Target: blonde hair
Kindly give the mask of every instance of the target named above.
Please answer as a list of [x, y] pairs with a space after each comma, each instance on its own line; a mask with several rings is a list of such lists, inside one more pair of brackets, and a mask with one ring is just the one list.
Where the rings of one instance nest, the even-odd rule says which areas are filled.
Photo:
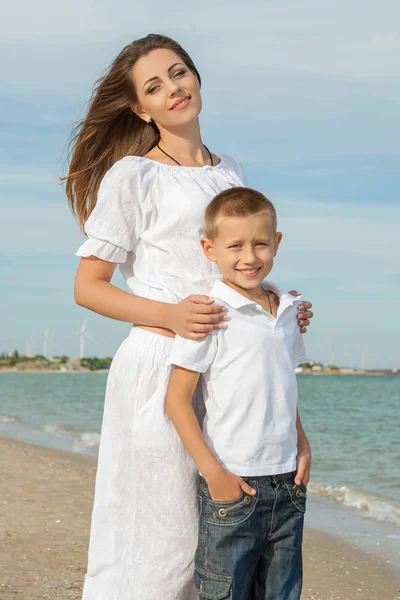
[[197, 77], [201, 85], [201, 78], [192, 60], [185, 50], [176, 42], [168, 37], [156, 34], [150, 34], [145, 37], [132, 42], [122, 50], [102, 77], [96, 82], [89, 102], [86, 116], [75, 124], [68, 145], [69, 167], [68, 175], [60, 179], [66, 183], [66, 194], [71, 209], [81, 228], [96, 205], [98, 188], [104, 175], [116, 161], [128, 155], [144, 156], [161, 140], [158, 129], [154, 123], [147, 124], [131, 110], [131, 105], [137, 101], [136, 94], [131, 77], [131, 70], [139, 59], [156, 49], [166, 49], [175, 52], [187, 66]]
[[218, 220], [220, 216], [229, 217], [244, 217], [265, 212], [270, 216], [274, 231], [276, 233], [277, 223], [277, 218], [275, 208], [271, 201], [258, 191], [245, 187], [234, 187], [223, 191], [216, 196], [208, 205], [205, 212], [205, 219], [206, 237], [212, 240], [217, 236], [218, 230]]

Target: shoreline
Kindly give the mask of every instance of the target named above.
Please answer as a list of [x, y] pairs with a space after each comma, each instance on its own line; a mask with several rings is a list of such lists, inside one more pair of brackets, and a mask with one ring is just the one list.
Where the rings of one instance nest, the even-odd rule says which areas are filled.
[[[8, 438], [0, 438], [0, 480], [2, 488], [0, 519], [4, 535], [0, 557], [0, 570], [3, 574], [1, 583], [2, 599], [11, 600], [18, 596], [21, 600], [80, 600], [82, 583], [85, 572], [96, 463], [96, 458], [31, 445]], [[358, 598], [369, 600], [392, 600], [400, 598], [400, 575], [387, 564], [383, 555], [376, 551], [362, 550], [336, 537], [306, 526], [304, 548], [304, 582], [302, 600], [351, 600]]]
[[[298, 376], [308, 376], [319, 377], [339, 376], [348, 377], [353, 376], [357, 377], [361, 376], [376, 377], [400, 377], [400, 371], [393, 372], [389, 371], [353, 372], [346, 372], [348, 371], [338, 372], [331, 371], [327, 372], [316, 372], [307, 371], [295, 374]], [[92, 370], [83, 368], [75, 370], [51, 369], [20, 369], [11, 367], [9, 368], [0, 368], [0, 373], [30, 373], [28, 374], [36, 373], [41, 374], [45, 373], [60, 374], [70, 374], [93, 373], [101, 373], [108, 374], [110, 369], [100, 369]]]

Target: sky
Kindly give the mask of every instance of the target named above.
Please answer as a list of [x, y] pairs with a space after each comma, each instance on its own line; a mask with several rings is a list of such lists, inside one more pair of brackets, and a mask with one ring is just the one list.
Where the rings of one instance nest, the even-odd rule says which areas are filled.
[[[87, 341], [85, 355], [112, 356], [129, 330], [129, 325], [108, 320], [73, 304], [73, 280], [78, 261], [74, 254], [83, 238], [71, 215], [58, 177], [66, 172], [66, 144], [73, 122], [83, 115], [93, 84], [125, 44], [148, 33], [163, 33], [176, 38], [191, 55], [202, 76], [203, 109], [201, 119], [203, 140], [213, 151], [231, 154], [242, 162], [249, 185], [265, 193], [276, 205], [283, 241], [271, 279], [287, 289], [297, 289], [314, 304], [315, 316], [305, 339], [310, 359], [366, 368], [400, 368], [398, 305], [400, 298], [399, 106], [400, 94], [400, 5], [398, 0], [382, 0], [378, 3], [355, 0], [338, 0], [334, 3], [311, 0], [180, 3], [71, 0], [67, 3], [22, 0], [3, 7], [0, 28], [0, 299], [1, 310], [0, 351], [43, 352], [44, 329], [50, 328], [51, 354], [79, 355], [79, 337], [72, 337], [85, 318], [88, 330], [98, 343]], [[118, 273], [114, 283], [125, 286]]]

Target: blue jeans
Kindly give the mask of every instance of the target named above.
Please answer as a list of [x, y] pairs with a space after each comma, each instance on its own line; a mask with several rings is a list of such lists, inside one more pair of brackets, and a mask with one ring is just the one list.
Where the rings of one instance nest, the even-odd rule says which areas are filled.
[[205, 480], [201, 476], [199, 488], [199, 509], [200, 513], [199, 540], [195, 561], [195, 584], [202, 600], [300, 600], [302, 584], [302, 545], [304, 516], [306, 504], [306, 489], [305, 485], [295, 486], [293, 473], [283, 475], [242, 478], [257, 491], [255, 496], [244, 494], [237, 500], [226, 502], [212, 500]]

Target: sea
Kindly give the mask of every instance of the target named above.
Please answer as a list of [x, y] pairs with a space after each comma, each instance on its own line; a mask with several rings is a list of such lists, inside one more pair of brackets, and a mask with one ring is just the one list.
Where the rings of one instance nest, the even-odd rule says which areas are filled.
[[[340, 537], [348, 543], [380, 554], [381, 559], [400, 570], [400, 376], [298, 375], [299, 407], [303, 425], [311, 443], [313, 459], [311, 478], [309, 486], [306, 522], [308, 526]], [[96, 456], [99, 444], [107, 373], [0, 373], [0, 435], [37, 445], [72, 452]]]

